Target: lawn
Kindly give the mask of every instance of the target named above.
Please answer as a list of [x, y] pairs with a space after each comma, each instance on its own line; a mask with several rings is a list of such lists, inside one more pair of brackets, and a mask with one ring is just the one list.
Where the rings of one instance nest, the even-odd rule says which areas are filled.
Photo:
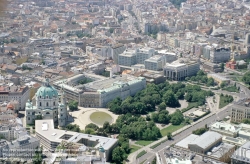
[[145, 146], [150, 144], [155, 141], [150, 141], [140, 140], [134, 143], [140, 145]]
[[171, 125], [161, 130], [161, 132], [162, 136], [166, 136], [169, 131], [171, 133], [176, 131], [181, 128], [185, 126], [186, 125], [180, 124], [182, 125]]
[[232, 103], [228, 101], [228, 97], [224, 96], [220, 96], [219, 109], [223, 108], [224, 107], [230, 103]]
[[228, 86], [230, 87], [226, 87], [222, 89], [225, 90], [229, 92], [234, 92], [239, 93], [239, 91], [237, 87], [235, 86]]
[[141, 151], [136, 157], [136, 159], [140, 158], [141, 157], [147, 153], [145, 150]]
[[140, 150], [140, 147], [135, 145], [130, 145], [130, 153], [132, 153], [138, 150], [139, 148]]

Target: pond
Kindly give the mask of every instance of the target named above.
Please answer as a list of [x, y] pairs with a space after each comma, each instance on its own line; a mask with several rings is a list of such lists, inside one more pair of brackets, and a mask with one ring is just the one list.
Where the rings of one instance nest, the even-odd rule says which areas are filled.
[[95, 112], [90, 115], [90, 120], [94, 123], [99, 126], [103, 126], [103, 125], [106, 121], [110, 123], [110, 125], [113, 121], [113, 120], [112, 116], [107, 113], [103, 112]]

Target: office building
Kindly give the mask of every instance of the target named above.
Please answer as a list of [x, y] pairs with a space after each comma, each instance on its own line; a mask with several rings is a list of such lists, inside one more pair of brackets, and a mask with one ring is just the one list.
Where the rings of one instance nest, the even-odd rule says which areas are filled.
[[136, 64], [136, 51], [132, 50], [127, 50], [123, 52], [124, 53], [118, 55], [118, 64], [124, 66], [131, 66]]
[[145, 48], [140, 48], [136, 50], [136, 64], [144, 64], [144, 62], [145, 60], [150, 58], [151, 57], [155, 54], [155, 50], [151, 48], [147, 48], [143, 47]]
[[224, 62], [222, 63], [229, 61], [230, 59], [231, 52], [229, 48], [215, 48], [211, 50], [210, 53], [210, 61], [214, 63], [220, 63]]
[[163, 69], [164, 73], [165, 76], [169, 79], [178, 81], [185, 80], [186, 77], [188, 77], [196, 75], [199, 70], [200, 70], [200, 66], [199, 62], [190, 60], [186, 60], [180, 59], [171, 63], [167, 63], [164, 67]]
[[49, 151], [54, 152], [59, 144], [63, 142], [77, 144], [81, 146], [89, 147], [93, 149], [99, 149], [101, 146], [105, 151], [106, 160], [109, 160], [111, 156], [112, 151], [116, 146], [118, 142], [118, 140], [116, 139], [105, 137], [93, 135], [74, 132], [56, 129], [54, 127], [54, 122], [51, 118], [47, 120], [36, 120], [35, 124], [36, 136], [40, 141], [44, 149]]
[[159, 55], [155, 55], [151, 57], [150, 58], [145, 60], [144, 65], [145, 63], [145, 69], [149, 70], [160, 71], [158, 70], [163, 70], [163, 66], [164, 67], [166, 63], [166, 59], [165, 56]]
[[158, 50], [156, 54], [165, 56], [166, 63], [171, 63], [179, 58], [177, 56], [175, 53], [169, 52], [166, 50], [159, 50], [159, 52]]
[[46, 119], [53, 119], [53, 120], [59, 127], [63, 127], [66, 126], [68, 116], [65, 98], [64, 99], [64, 94], [61, 90], [61, 95], [60, 99], [59, 99], [57, 90], [52, 86], [50, 85], [49, 80], [47, 78], [42, 87], [39, 88], [35, 96], [35, 104], [34, 104], [30, 101], [29, 100], [26, 104], [26, 108], [25, 112], [26, 116], [26, 124], [34, 124], [35, 119], [39, 117], [39, 118]]

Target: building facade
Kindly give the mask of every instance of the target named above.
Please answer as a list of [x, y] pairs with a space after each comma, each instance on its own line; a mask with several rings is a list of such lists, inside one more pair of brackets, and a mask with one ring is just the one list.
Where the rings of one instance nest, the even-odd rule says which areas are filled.
[[248, 102], [243, 103], [245, 104], [234, 104], [231, 108], [231, 122], [240, 122], [244, 119], [250, 119], [250, 106], [249, 108], [250, 103]]
[[0, 89], [0, 101], [16, 101], [18, 102], [18, 106], [17, 110], [24, 110], [25, 108], [25, 104], [29, 98], [30, 94], [30, 90], [29, 87], [25, 86], [1, 86]]
[[136, 50], [136, 64], [144, 64], [144, 62], [145, 60], [150, 58], [151, 57], [155, 54], [155, 50], [151, 48], [140, 48]]
[[124, 53], [118, 55], [118, 64], [120, 65], [127, 66], [131, 66], [136, 64], [136, 51], [131, 50], [129, 51], [126, 50]]
[[49, 84], [49, 79], [46, 79], [46, 81], [43, 86], [39, 88], [35, 96], [35, 106], [33, 106], [33, 103], [29, 101], [26, 104], [26, 108], [25, 112], [26, 116], [26, 124], [34, 124], [35, 119], [39, 117], [43, 119], [53, 119], [56, 124], [60, 127], [62, 127], [66, 126], [66, 124], [68, 116], [66, 104], [63, 91], [62, 93], [61, 91], [61, 95], [60, 99], [59, 99], [57, 90]]
[[165, 76], [169, 79], [179, 81], [183, 80], [187, 77], [193, 76], [197, 74], [197, 73], [200, 69], [200, 64], [198, 62], [192, 61], [187, 63], [176, 61], [174, 62], [169, 64], [167, 63], [163, 69], [164, 73]]
[[214, 48], [214, 49], [210, 51], [210, 61], [214, 63], [218, 63], [225, 62], [229, 61], [230, 59], [231, 52], [229, 48]]
[[113, 60], [115, 64], [118, 64], [118, 55], [123, 53], [126, 49], [126, 47], [122, 44], [118, 44], [111, 47], [111, 55]]
[[[127, 98], [129, 96], [133, 96], [139, 91], [143, 90], [146, 86], [146, 79], [143, 77], [137, 77], [139, 78], [134, 78], [126, 82], [119, 78], [113, 82], [112, 83], [111, 85], [105, 88], [101, 89], [95, 88], [91, 88], [92, 85], [98, 85], [101, 83], [105, 83], [105, 80], [97, 81], [91, 84], [90, 82], [86, 88], [88, 89], [80, 96], [81, 102], [80, 106], [89, 107], [106, 107], [107, 104], [114, 99], [118, 97], [119, 97], [123, 100]], [[106, 83], [109, 83], [109, 80], [106, 80]]]
[[162, 70], [166, 63], [166, 59], [165, 56], [160, 55], [156, 55], [154, 56], [153, 56], [148, 59], [146, 59], [144, 65], [145, 63], [145, 69], [157, 71]]

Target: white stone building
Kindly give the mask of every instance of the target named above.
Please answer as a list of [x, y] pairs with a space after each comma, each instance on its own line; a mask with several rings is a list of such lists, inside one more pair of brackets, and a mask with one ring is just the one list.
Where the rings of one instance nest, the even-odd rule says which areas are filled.
[[43, 119], [53, 119], [56, 124], [60, 127], [64, 127], [66, 125], [68, 117], [67, 109], [66, 104], [64, 97], [64, 93], [62, 91], [61, 94], [62, 94], [60, 98], [61, 99], [59, 99], [57, 90], [49, 84], [49, 79], [46, 79], [46, 81], [43, 86], [39, 88], [36, 94], [35, 95], [35, 105], [34, 107], [32, 102], [28, 101], [26, 104], [26, 124], [34, 124], [34, 121], [39, 117]]

